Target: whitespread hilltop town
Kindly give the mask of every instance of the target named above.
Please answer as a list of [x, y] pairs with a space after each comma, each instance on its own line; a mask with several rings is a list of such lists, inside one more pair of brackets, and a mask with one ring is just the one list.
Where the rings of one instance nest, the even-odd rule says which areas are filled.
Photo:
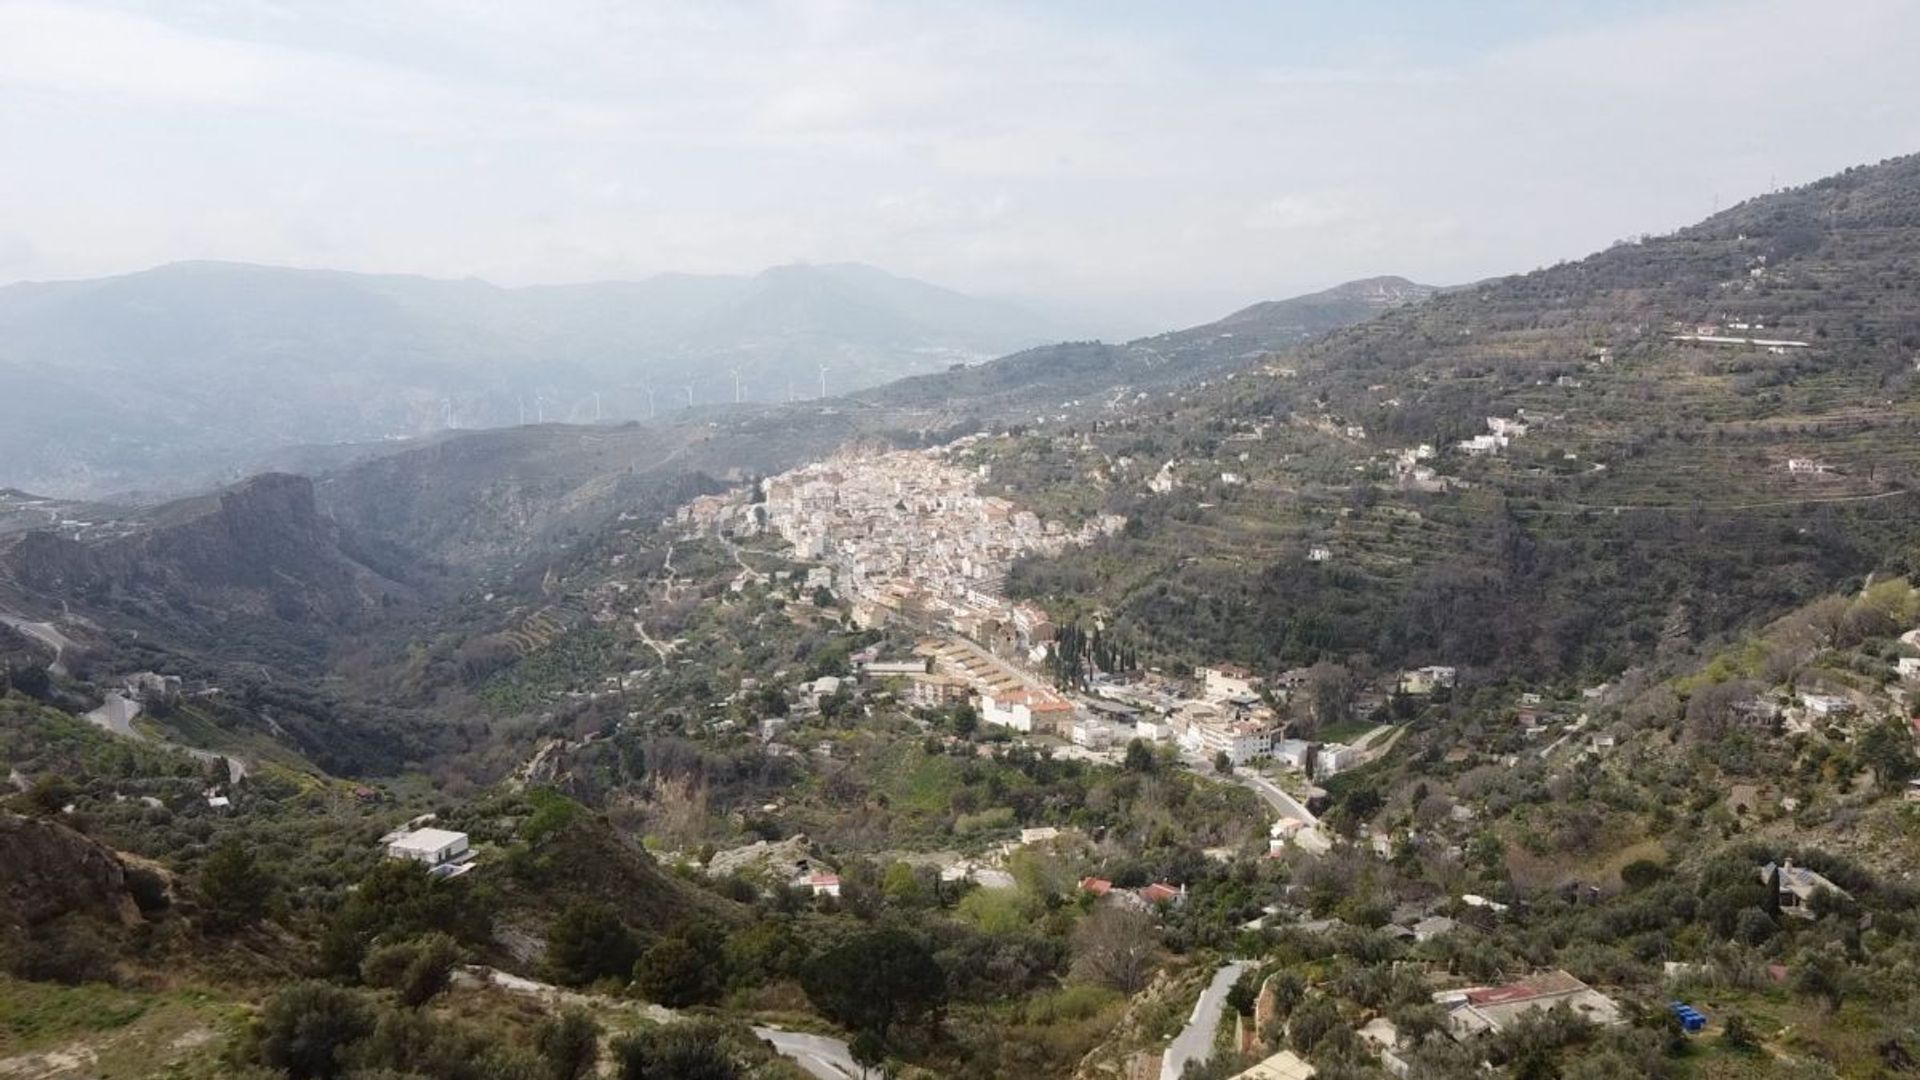
[[[778, 572], [803, 589], [847, 606], [853, 626], [902, 631], [915, 642], [909, 656], [884, 658], [875, 650], [857, 659], [863, 681], [894, 681], [901, 699], [918, 707], [969, 705], [982, 723], [1068, 756], [1115, 761], [1133, 740], [1165, 745], [1192, 767], [1230, 770], [1256, 763], [1278, 768], [1283, 784], [1252, 772], [1240, 778], [1278, 812], [1272, 844], [1325, 849], [1312, 808], [1325, 798], [1315, 782], [1366, 763], [1391, 749], [1398, 728], [1370, 722], [1396, 694], [1425, 698], [1453, 687], [1454, 668], [1431, 665], [1389, 676], [1377, 687], [1340, 686], [1354, 721], [1325, 728], [1314, 739], [1293, 737], [1293, 717], [1309, 713], [1318, 673], [1302, 667], [1268, 678], [1226, 661], [1174, 675], [1117, 663], [1120, 650], [1075, 648], [1074, 677], [1062, 678], [1063, 629], [1041, 606], [1004, 595], [1009, 568], [1021, 555], [1057, 555], [1119, 532], [1127, 522], [1121, 515], [1099, 515], [1076, 528], [1049, 521], [1005, 498], [980, 492], [990, 468], [960, 463], [972, 439], [925, 450], [848, 449], [819, 462], [689, 502], [667, 524], [684, 535], [784, 541], [803, 570]], [[766, 576], [743, 563], [736, 589]], [[816, 700], [840, 689], [830, 678], [811, 690]]]

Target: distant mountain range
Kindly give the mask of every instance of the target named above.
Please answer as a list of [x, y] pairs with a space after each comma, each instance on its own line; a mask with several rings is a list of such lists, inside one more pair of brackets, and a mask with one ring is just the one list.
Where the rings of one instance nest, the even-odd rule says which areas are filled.
[[194, 261], [105, 279], [21, 284], [0, 288], [0, 483], [59, 495], [96, 495], [215, 477], [287, 445], [407, 438], [449, 429], [647, 417], [687, 405], [818, 396], [823, 384], [833, 394], [992, 357], [1069, 334], [1071, 330], [1010, 302], [977, 298], [859, 265], [792, 265], [749, 276], [666, 275], [636, 282], [505, 288], [483, 283]]

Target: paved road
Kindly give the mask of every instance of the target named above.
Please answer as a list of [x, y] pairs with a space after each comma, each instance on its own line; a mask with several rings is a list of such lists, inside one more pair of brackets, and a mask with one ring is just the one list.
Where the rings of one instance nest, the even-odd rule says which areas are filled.
[[1253, 966], [1252, 961], [1236, 960], [1223, 966], [1200, 996], [1186, 1026], [1173, 1040], [1162, 1059], [1161, 1080], [1178, 1080], [1189, 1061], [1205, 1061], [1212, 1053], [1215, 1035], [1220, 1023], [1227, 994], [1243, 972]]
[[770, 1027], [758, 1026], [753, 1028], [755, 1035], [771, 1044], [778, 1053], [791, 1059], [810, 1075], [820, 1080], [860, 1080], [866, 1073], [851, 1057], [846, 1043], [829, 1037], [784, 1031]]
[[22, 617], [0, 611], [0, 623], [9, 627], [54, 649], [54, 658], [49, 668], [55, 675], [64, 675], [68, 673], [63, 659], [67, 650], [74, 647], [74, 643], [51, 623], [30, 621]]
[[[139, 702], [120, 691], [110, 691], [106, 695], [104, 704], [83, 716], [86, 720], [116, 735], [139, 741], [149, 741], [146, 736], [133, 727], [132, 722], [143, 711]], [[238, 783], [247, 775], [248, 765], [238, 757], [153, 739], [159, 745], [184, 753], [204, 763], [225, 763], [228, 770], [230, 783]]]
[[1248, 787], [1259, 795], [1282, 816], [1298, 820], [1311, 827], [1317, 824], [1317, 819], [1304, 805], [1266, 777], [1247, 771], [1236, 771], [1235, 776], [1243, 785]]

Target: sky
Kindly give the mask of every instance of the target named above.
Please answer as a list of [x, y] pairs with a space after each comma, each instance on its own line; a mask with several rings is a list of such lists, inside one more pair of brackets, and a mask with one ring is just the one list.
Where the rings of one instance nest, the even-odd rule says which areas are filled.
[[1239, 306], [1382, 273], [1444, 285], [1547, 265], [1640, 233], [1667, 231], [1767, 189], [1920, 149], [1920, 5], [1907, 0], [1224, 2], [1054, 2], [497, 0], [0, 0], [0, 281], [103, 275], [194, 257], [526, 283], [641, 278], [658, 272], [745, 273], [788, 262], [858, 261], [976, 293], [1021, 297], [1096, 321], [1177, 326]]

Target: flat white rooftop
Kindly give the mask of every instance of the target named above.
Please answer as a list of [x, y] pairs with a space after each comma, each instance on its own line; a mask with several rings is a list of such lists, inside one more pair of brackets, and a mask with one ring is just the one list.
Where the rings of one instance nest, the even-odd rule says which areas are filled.
[[433, 828], [424, 828], [403, 834], [391, 841], [389, 846], [411, 851], [430, 852], [437, 852], [449, 846], [467, 841], [467, 834], [455, 831]]

